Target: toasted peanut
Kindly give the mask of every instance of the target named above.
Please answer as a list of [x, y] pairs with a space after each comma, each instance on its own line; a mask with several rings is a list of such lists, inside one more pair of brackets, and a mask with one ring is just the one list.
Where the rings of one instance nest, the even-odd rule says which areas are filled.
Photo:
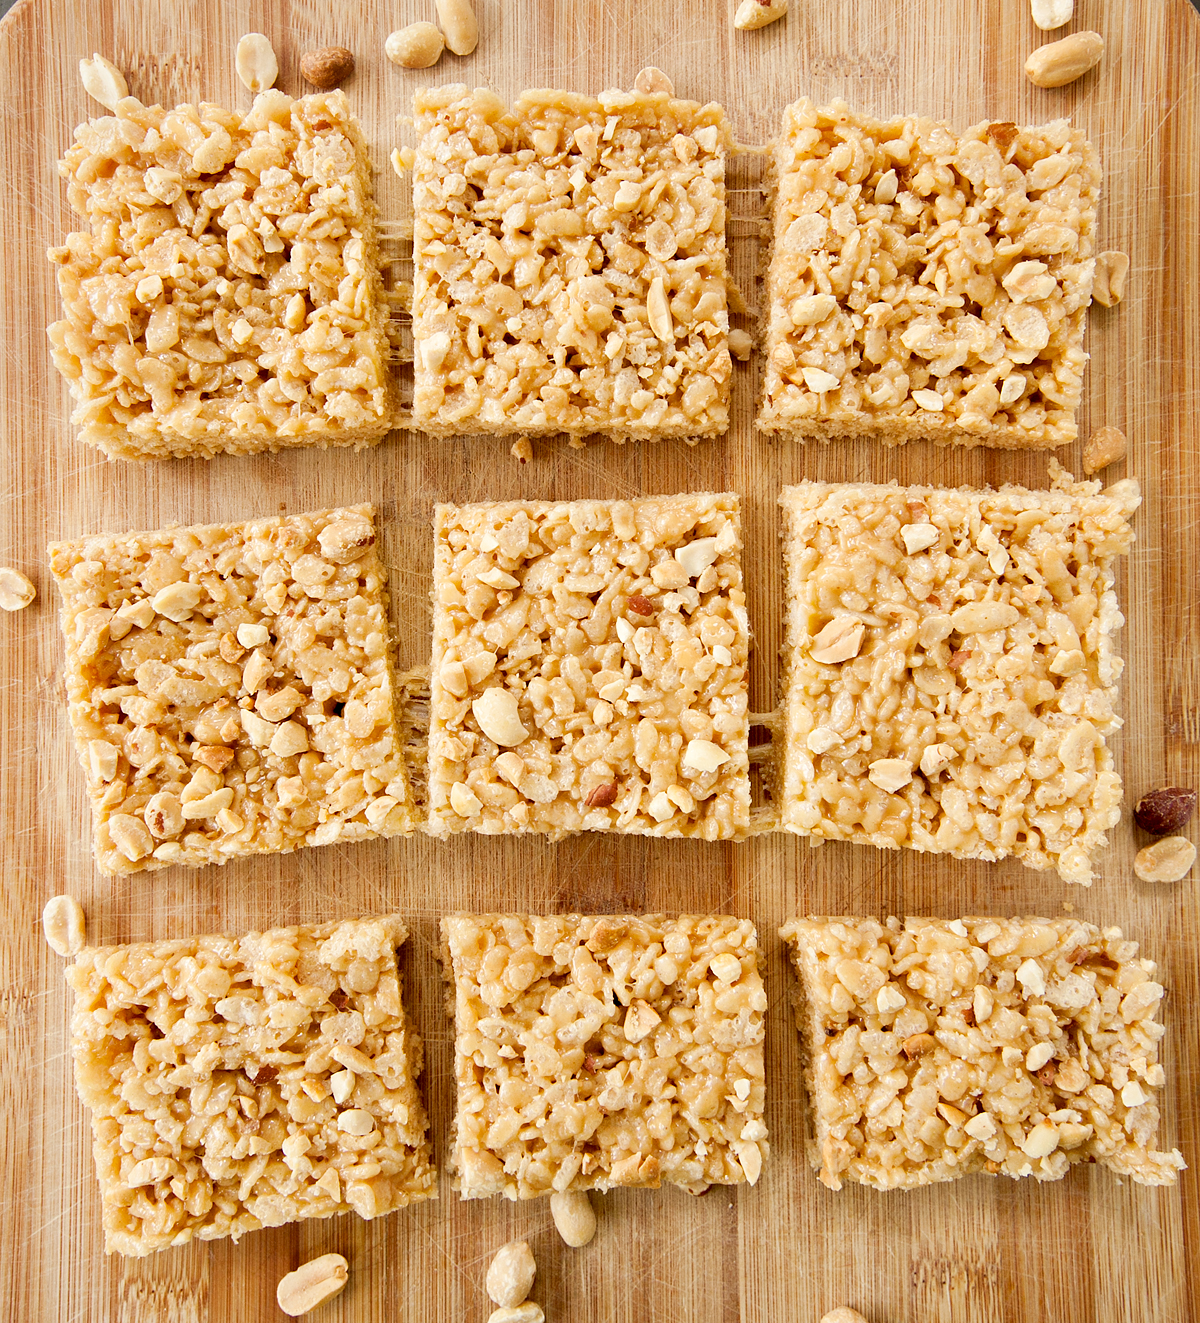
[[661, 341], [674, 343], [674, 327], [662, 276], [656, 276], [651, 284], [647, 298], [647, 311], [650, 328]]
[[245, 86], [254, 94], [273, 87], [278, 76], [278, 64], [276, 55], [268, 38], [261, 33], [253, 32], [241, 36], [236, 49], [235, 62], [237, 74]]
[[868, 768], [868, 778], [874, 785], [888, 793], [896, 793], [910, 783], [913, 777], [913, 766], [909, 760], [902, 758], [885, 758], [873, 761]]
[[80, 59], [79, 72], [84, 89], [91, 97], [110, 110], [114, 110], [119, 102], [129, 95], [126, 80], [111, 62], [95, 52], [90, 59]]
[[1094, 432], [1083, 448], [1083, 466], [1086, 474], [1093, 474], [1124, 458], [1127, 452], [1127, 443], [1125, 435], [1118, 429], [1113, 427], [1103, 427]]
[[486, 1275], [486, 1288], [489, 1298], [497, 1305], [510, 1308], [519, 1304], [528, 1297], [536, 1276], [536, 1262], [528, 1244], [524, 1241], [513, 1241], [503, 1246], [493, 1258]]
[[820, 1323], [867, 1323], [866, 1318], [856, 1310], [847, 1306], [841, 1306], [827, 1313], [821, 1318]]
[[483, 733], [497, 744], [503, 746], [517, 746], [528, 738], [528, 732], [520, 720], [518, 700], [511, 691], [496, 686], [488, 689], [472, 703], [472, 712]]
[[339, 1130], [352, 1136], [360, 1138], [372, 1133], [375, 1128], [375, 1121], [368, 1111], [358, 1108], [344, 1110], [339, 1114], [337, 1123]]
[[36, 590], [33, 584], [24, 574], [12, 567], [1, 567], [0, 572], [0, 608], [11, 613], [29, 606], [36, 598]]
[[1139, 800], [1134, 811], [1135, 819], [1139, 827], [1155, 836], [1178, 834], [1194, 814], [1197, 802], [1197, 793], [1193, 789], [1181, 787], [1164, 787], [1148, 793]]
[[495, 1310], [489, 1315], [487, 1323], [544, 1323], [545, 1315], [541, 1306], [531, 1301], [527, 1300], [513, 1307], [501, 1307]]
[[589, 793], [585, 801], [585, 807], [607, 807], [614, 803], [617, 797], [618, 785], [616, 781], [602, 783], [594, 787]]
[[72, 896], [63, 894], [52, 897], [45, 905], [42, 916], [43, 931], [47, 943], [56, 954], [64, 957], [76, 954], [85, 945], [86, 939], [84, 912], [78, 900]]
[[1096, 260], [1092, 300], [1106, 307], [1111, 307], [1121, 302], [1131, 259], [1126, 253], [1116, 250], [1108, 250], [1099, 254]]
[[1040, 30], [1053, 30], [1063, 26], [1072, 18], [1074, 7], [1074, 0], [1030, 0], [1032, 17], [1035, 24]]
[[1042, 88], [1056, 88], [1071, 83], [1096, 66], [1102, 58], [1104, 50], [1103, 38], [1096, 32], [1084, 31], [1072, 34], [1058, 41], [1040, 47], [1031, 53], [1025, 64], [1025, 72], [1031, 82]]
[[682, 759], [683, 769], [701, 772], [715, 771], [729, 759], [729, 755], [718, 745], [711, 741], [703, 739], [694, 739], [689, 742]]
[[474, 51], [478, 42], [478, 28], [476, 16], [470, 0], [435, 0], [438, 20], [444, 33], [447, 48], [456, 55], [467, 55]]
[[385, 54], [391, 62], [408, 69], [420, 69], [430, 67], [439, 60], [445, 47], [445, 41], [442, 34], [432, 23], [418, 22], [392, 32], [385, 41]]
[[353, 74], [355, 66], [355, 57], [349, 49], [339, 46], [327, 46], [305, 52], [300, 59], [300, 71], [303, 78], [312, 85], [323, 90], [331, 89], [339, 85]]
[[728, 335], [728, 344], [731, 355], [740, 362], [748, 361], [753, 351], [753, 341], [751, 337], [744, 329], [732, 329]]
[[1140, 850], [1135, 857], [1134, 870], [1139, 879], [1150, 882], [1178, 882], [1190, 872], [1196, 860], [1197, 850], [1195, 845], [1185, 837], [1176, 835], [1165, 837]]
[[582, 1247], [590, 1242], [596, 1232], [596, 1216], [586, 1191], [554, 1192], [550, 1200], [552, 1218], [564, 1242], [571, 1247]]
[[865, 624], [850, 615], [835, 616], [815, 636], [810, 653], [812, 660], [825, 664], [836, 664], [856, 657], [860, 651], [865, 632]]
[[669, 96], [674, 96], [675, 90], [671, 79], [660, 69], [654, 66], [648, 66], [639, 71], [635, 78], [634, 85], [635, 90], [644, 94], [665, 93]]
[[788, 0], [742, 0], [737, 9], [733, 20], [735, 28], [742, 30], [755, 30], [766, 26], [782, 17], [788, 10]]
[[901, 1046], [902, 1052], [911, 1060], [924, 1055], [935, 1048], [936, 1042], [932, 1035], [925, 1033], [918, 1033], [906, 1038]]
[[278, 1285], [276, 1295], [279, 1308], [290, 1317], [298, 1317], [315, 1309], [340, 1293], [346, 1286], [348, 1279], [348, 1261], [340, 1254], [330, 1253], [304, 1263], [281, 1279]]

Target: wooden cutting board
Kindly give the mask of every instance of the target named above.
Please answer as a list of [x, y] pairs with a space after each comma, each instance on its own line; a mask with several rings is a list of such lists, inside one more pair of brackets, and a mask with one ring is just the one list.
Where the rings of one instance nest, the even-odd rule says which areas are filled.
[[[589, 836], [559, 844], [491, 839], [372, 842], [196, 871], [179, 869], [108, 882], [93, 869], [85, 792], [65, 716], [57, 603], [43, 553], [51, 538], [273, 514], [370, 499], [379, 505], [403, 667], [427, 659], [431, 508], [434, 500], [605, 497], [711, 488], [743, 494], [750, 615], [757, 637], [751, 708], [773, 707], [781, 614], [776, 493], [800, 478], [1048, 485], [1044, 455], [769, 443], [752, 433], [757, 369], [736, 369], [732, 433], [716, 444], [538, 449], [534, 463], [517, 465], [502, 442], [441, 443], [399, 432], [373, 450], [157, 464], [110, 463], [72, 437], [66, 389], [51, 368], [43, 329], [58, 311], [46, 246], [60, 242], [69, 220], [54, 164], [79, 120], [96, 111], [78, 84], [77, 60], [95, 49], [113, 58], [145, 101], [248, 100], [232, 70], [235, 41], [247, 29], [268, 33], [280, 56], [282, 88], [298, 93], [301, 52], [334, 41], [355, 50], [359, 70], [346, 88], [375, 151], [383, 216], [399, 216], [405, 190], [385, 164], [414, 88], [438, 82], [487, 83], [509, 98], [528, 87], [627, 88], [643, 64], [661, 65], [682, 95], [725, 104], [740, 142], [762, 144], [793, 97], [842, 98], [880, 116], [914, 110], [954, 121], [1076, 119], [1097, 142], [1107, 172], [1099, 239], [1133, 258], [1125, 303], [1092, 312], [1082, 434], [1108, 423], [1128, 432], [1131, 456], [1109, 476], [1138, 475], [1147, 494], [1123, 580], [1126, 728], [1116, 747], [1130, 803], [1154, 785], [1200, 783], [1200, 537], [1200, 196], [1200, 20], [1184, 0], [1079, 0], [1073, 28], [1098, 28], [1108, 44], [1101, 69], [1066, 90], [1038, 91], [1023, 78], [1023, 59], [1040, 40], [1024, 0], [797, 0], [786, 20], [755, 34], [731, 28], [732, 0], [481, 0], [478, 51], [415, 74], [387, 64], [382, 45], [390, 28], [433, 14], [431, 2], [21, 0], [0, 26], [0, 428], [7, 459], [0, 499], [0, 562], [20, 566], [40, 588], [33, 608], [0, 621], [0, 1153], [0, 1315], [7, 1319], [223, 1322], [277, 1319], [275, 1281], [304, 1258], [337, 1249], [351, 1260], [351, 1285], [320, 1319], [484, 1321], [486, 1264], [504, 1240], [528, 1237], [540, 1264], [535, 1294], [551, 1320], [813, 1322], [836, 1304], [854, 1304], [875, 1323], [1180, 1321], [1200, 1310], [1200, 1036], [1188, 1008], [1200, 1004], [1198, 882], [1144, 886], [1131, 874], [1138, 832], [1124, 821], [1089, 892], [1010, 864], [971, 864], [770, 836], [733, 846]], [[443, 1176], [440, 1199], [367, 1224], [352, 1216], [179, 1248], [137, 1262], [104, 1257], [87, 1119], [74, 1094], [68, 1058], [68, 989], [38, 927], [43, 901], [60, 890], [82, 897], [93, 942], [111, 943], [399, 910], [414, 929], [402, 960], [415, 1017], [429, 1047], [424, 1084], [439, 1158], [444, 1158], [452, 1109], [452, 1052], [435, 961], [437, 915], [450, 909], [727, 911], [754, 917], [769, 957], [768, 1104], [772, 1152], [758, 1187], [694, 1198], [674, 1188], [607, 1195], [594, 1244], [571, 1252], [556, 1237], [546, 1203], [460, 1202]], [[979, 1177], [910, 1194], [825, 1190], [803, 1162], [798, 1052], [777, 925], [793, 913], [1063, 914], [1124, 927], [1158, 962], [1167, 987], [1163, 1143], [1180, 1147], [1193, 1167], [1173, 1190], [1144, 1189], [1088, 1167], [1051, 1186]], [[733, 271], [751, 295], [758, 253], [758, 161], [742, 157], [730, 167]], [[1061, 456], [1079, 472], [1079, 444]]]

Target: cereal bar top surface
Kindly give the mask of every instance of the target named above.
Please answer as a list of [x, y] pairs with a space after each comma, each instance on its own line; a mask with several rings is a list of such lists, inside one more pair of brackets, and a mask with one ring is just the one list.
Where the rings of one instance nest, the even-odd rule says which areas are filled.
[[470, 829], [485, 832], [608, 830], [713, 839], [741, 836], [749, 827], [747, 662], [750, 637], [741, 580], [739, 499], [733, 494], [695, 494], [613, 502], [533, 503], [436, 507], [428, 826], [437, 835]]
[[554, 91], [527, 91], [510, 110], [491, 92], [451, 86], [420, 91], [413, 100], [420, 139], [414, 174], [414, 421], [436, 433], [603, 434], [618, 439], [716, 436], [727, 430], [731, 361], [727, 343], [724, 159], [733, 139], [721, 109], [656, 94], [607, 92], [596, 98]]
[[415, 1082], [422, 1069], [423, 1045], [405, 1017], [396, 954], [408, 931], [396, 915], [233, 936], [211, 936], [82, 951], [66, 972], [75, 993], [72, 1039], [78, 1093], [91, 1111], [107, 1250], [135, 1256], [189, 1241], [239, 1235], [257, 1228], [351, 1211], [367, 1219], [435, 1194], [436, 1175], [426, 1134], [426, 1115]]
[[1172, 1184], [1184, 1164], [1178, 1152], [1155, 1151], [1163, 1070], [1157, 1059], [1163, 1028], [1155, 1019], [1164, 988], [1155, 979], [1155, 968], [1117, 928], [1100, 929], [1074, 919], [874, 919], [850, 917], [795, 920], [780, 929], [802, 983], [797, 1015], [805, 1050], [809, 1157], [824, 1183], [836, 1190], [844, 1178], [885, 1189], [917, 1186], [977, 1172], [1058, 1180], [1073, 1162], [1096, 1161], [1142, 1184]]
[[181, 528], [55, 543], [48, 551], [61, 594], [69, 711], [93, 806], [95, 859], [111, 875], [181, 864], [221, 863], [231, 857], [411, 831], [411, 798], [394, 715], [389, 656], [386, 574], [376, 550], [372, 507], [366, 505], [234, 525]]
[[912, 116], [884, 122], [857, 114], [839, 101], [824, 110], [804, 98], [787, 108], [774, 154], [773, 250], [768, 275], [770, 305], [760, 429], [803, 439], [866, 435], [890, 443], [916, 438], [1011, 447], [1055, 447], [1074, 439], [1085, 355], [1082, 344], [1093, 279], [1095, 218], [1101, 175], [1096, 152], [1065, 119], [1038, 128], [985, 122], [958, 134], [945, 124]]
[[1046, 491], [803, 484], [782, 494], [787, 593], [785, 725], [779, 785], [781, 825], [802, 834], [991, 860], [1013, 855], [1034, 869], [1055, 868], [1066, 881], [1088, 884], [1093, 878], [1091, 858], [1118, 819], [1122, 785], [1105, 738], [1122, 723], [1114, 711], [1122, 665], [1113, 638], [1123, 621], [1113, 586], [1113, 563], [1134, 541], [1128, 520], [1141, 500], [1136, 482], [1076, 484], [1051, 461], [1056, 488]]
[[463, 1197], [529, 1198], [555, 1191], [678, 1184], [698, 1193], [711, 1184], [755, 1183], [768, 1150], [764, 1106], [763, 1019], [766, 1008], [756, 933], [750, 921], [723, 916], [532, 916], [456, 914], [442, 920], [450, 1009], [455, 1021], [457, 1100], [452, 1168]]
[[81, 124], [61, 165], [71, 207], [88, 225], [53, 250], [64, 317], [48, 329], [55, 364], [71, 386], [80, 438], [114, 457], [141, 459], [251, 452], [295, 445], [362, 444], [380, 438], [391, 426], [394, 409], [366, 143], [341, 91], [295, 99], [268, 90], [245, 115], [207, 103], [163, 110], [128, 97], [113, 114]]

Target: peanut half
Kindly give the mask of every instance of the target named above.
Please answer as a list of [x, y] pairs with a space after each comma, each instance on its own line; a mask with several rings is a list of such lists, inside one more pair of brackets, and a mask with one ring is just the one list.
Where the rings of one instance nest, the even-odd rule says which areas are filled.
[[36, 590], [33, 584], [24, 574], [12, 567], [1, 567], [0, 572], [0, 609], [11, 612], [23, 609], [31, 604], [36, 596]]
[[503, 1246], [493, 1258], [486, 1275], [486, 1287], [489, 1298], [498, 1306], [511, 1308], [526, 1300], [533, 1285], [536, 1274], [536, 1262], [528, 1244], [524, 1241], [513, 1241]]
[[734, 26], [740, 30], [756, 30], [771, 24], [786, 14], [788, 7], [788, 0], [742, 0], [735, 13]]
[[276, 1298], [280, 1309], [290, 1317], [297, 1317], [309, 1312], [339, 1294], [346, 1286], [348, 1279], [348, 1262], [341, 1254], [330, 1253], [304, 1263], [281, 1279], [277, 1287]]
[[56, 954], [65, 957], [75, 955], [86, 943], [85, 916], [79, 901], [72, 896], [63, 894], [52, 897], [45, 905], [42, 917], [43, 931], [47, 943]]
[[432, 23], [418, 22], [390, 33], [385, 43], [385, 53], [390, 61], [404, 68], [417, 69], [431, 67], [439, 60], [445, 47], [445, 41], [441, 33]]
[[1102, 427], [1092, 434], [1083, 450], [1083, 466], [1086, 474], [1091, 475], [1124, 458], [1127, 452], [1127, 443], [1125, 435], [1118, 429], [1113, 427]]
[[1097, 255], [1096, 261], [1092, 300], [1106, 307], [1111, 307], [1121, 302], [1130, 263], [1129, 255], [1117, 250], [1108, 250]]
[[1195, 845], [1184, 836], [1167, 836], [1138, 851], [1134, 864], [1134, 872], [1140, 880], [1150, 882], [1173, 882], [1181, 880], [1190, 872], [1196, 860], [1197, 850]]
[[256, 94], [273, 87], [278, 75], [278, 60], [269, 39], [261, 33], [251, 32], [242, 36], [237, 45], [235, 56], [235, 64], [238, 77], [251, 92]]
[[596, 1227], [596, 1216], [586, 1191], [553, 1192], [550, 1200], [551, 1214], [560, 1235], [567, 1245], [578, 1248], [588, 1244], [595, 1235]]
[[1072, 34], [1058, 41], [1040, 47], [1031, 53], [1025, 64], [1025, 72], [1031, 82], [1042, 88], [1056, 88], [1073, 82], [1098, 64], [1104, 52], [1104, 40], [1099, 34], [1091, 30]]
[[467, 55], [474, 51], [478, 42], [478, 28], [476, 16], [470, 0], [435, 0], [438, 20], [444, 33], [447, 48], [456, 55]]

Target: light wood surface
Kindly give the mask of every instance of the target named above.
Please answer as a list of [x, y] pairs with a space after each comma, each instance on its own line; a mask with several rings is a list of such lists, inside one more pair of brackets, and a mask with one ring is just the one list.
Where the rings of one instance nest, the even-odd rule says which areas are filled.
[[[627, 88], [643, 64], [661, 65], [683, 96], [723, 102], [742, 143], [762, 143], [794, 96], [842, 97], [877, 115], [917, 111], [954, 120], [1075, 118], [1098, 144], [1106, 175], [1099, 239], [1133, 257], [1125, 303], [1092, 312], [1082, 431], [1110, 423], [1129, 433], [1131, 458], [1109, 476], [1138, 475], [1147, 494], [1123, 580], [1126, 728], [1116, 745], [1130, 804], [1155, 784], [1200, 782], [1198, 319], [1200, 280], [1200, 20], [1184, 0], [1078, 0], [1072, 29], [1098, 28], [1108, 44], [1102, 67], [1071, 88], [1037, 91], [1022, 76], [1024, 57], [1041, 40], [1023, 0], [797, 0], [786, 20], [756, 34], [732, 29], [733, 0], [479, 0], [481, 39], [475, 55], [409, 74], [382, 58], [389, 29], [432, 13], [431, 2], [21, 0], [0, 26], [0, 427], [7, 469], [0, 495], [0, 557], [33, 577], [41, 595], [31, 610], [0, 620], [0, 933], [0, 1318], [226, 1323], [276, 1319], [275, 1281], [304, 1258], [337, 1249], [351, 1260], [351, 1286], [319, 1319], [484, 1321], [490, 1309], [482, 1284], [490, 1254], [510, 1237], [528, 1237], [540, 1265], [534, 1294], [551, 1320], [813, 1322], [836, 1304], [854, 1304], [874, 1323], [1185, 1321], [1200, 1308], [1200, 1073], [1197, 881], [1154, 887], [1133, 880], [1137, 829], [1123, 821], [1090, 893], [1025, 870], [764, 836], [735, 846], [589, 836], [559, 844], [491, 839], [373, 842], [201, 870], [169, 870], [114, 883], [94, 871], [85, 790], [66, 722], [56, 600], [43, 552], [52, 537], [248, 517], [370, 499], [379, 505], [403, 667], [427, 658], [431, 507], [436, 499], [564, 498], [727, 488], [743, 493], [750, 614], [757, 638], [751, 708], [773, 706], [781, 612], [776, 495], [784, 483], [811, 478], [1047, 485], [1045, 457], [976, 451], [769, 444], [751, 432], [757, 370], [737, 368], [729, 439], [702, 445], [539, 447], [534, 462], [520, 467], [501, 442], [440, 443], [398, 432], [374, 450], [146, 465], [108, 462], [73, 439], [66, 391], [51, 367], [43, 329], [58, 311], [46, 246], [60, 241], [69, 221], [54, 162], [92, 106], [78, 84], [77, 60], [95, 49], [113, 58], [143, 100], [249, 100], [233, 75], [233, 45], [244, 30], [269, 33], [280, 56], [282, 88], [298, 92], [300, 53], [333, 40], [355, 49], [359, 70], [346, 88], [375, 151], [383, 215], [398, 216], [404, 188], [385, 164], [413, 89], [434, 82], [488, 83], [509, 98], [528, 87]], [[83, 899], [93, 942], [109, 943], [399, 910], [415, 931], [402, 960], [415, 1017], [429, 1047], [424, 1083], [439, 1160], [444, 1160], [452, 1108], [452, 1054], [435, 963], [436, 916], [449, 909], [729, 911], [754, 917], [769, 957], [768, 1120], [773, 1150], [757, 1188], [692, 1197], [675, 1189], [607, 1195], [595, 1243], [575, 1252], [559, 1243], [545, 1203], [460, 1202], [443, 1176], [440, 1199], [368, 1224], [353, 1216], [176, 1249], [136, 1262], [103, 1256], [88, 1121], [71, 1087], [63, 965], [41, 941], [40, 907], [59, 890]], [[1086, 920], [1121, 924], [1158, 962], [1167, 986], [1163, 1142], [1180, 1146], [1193, 1168], [1174, 1190], [1146, 1190], [1089, 1167], [1052, 1186], [979, 1177], [911, 1194], [824, 1190], [803, 1161], [797, 1042], [777, 925], [796, 912], [1059, 914], [1071, 906]], [[754, 216], [758, 161], [744, 157], [730, 166], [733, 217]], [[735, 274], [752, 293], [757, 226], [731, 221]], [[1079, 472], [1078, 443], [1061, 456]]]

